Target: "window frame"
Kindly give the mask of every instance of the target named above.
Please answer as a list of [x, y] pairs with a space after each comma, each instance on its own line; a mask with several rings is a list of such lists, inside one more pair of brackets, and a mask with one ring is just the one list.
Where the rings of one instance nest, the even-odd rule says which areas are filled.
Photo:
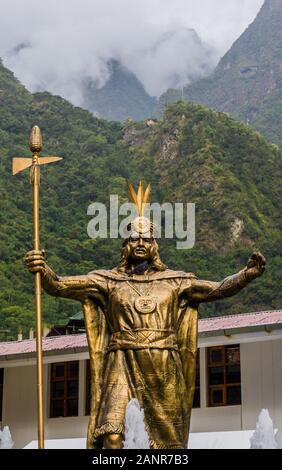
[[[69, 361], [52, 363], [50, 369], [50, 383], [49, 416], [51, 418], [77, 417], [79, 414], [79, 360], [75, 361]], [[59, 397], [53, 396], [53, 383], [63, 382], [63, 396]], [[63, 401], [63, 414], [57, 416], [54, 412], [54, 403], [57, 401]], [[68, 412], [68, 403], [72, 400], [76, 400], [77, 404], [77, 412], [74, 414]], [[68, 384], [72, 381], [76, 381], [77, 383], [76, 393], [72, 395], [68, 395]], [[56, 367], [60, 367], [58, 366], [63, 366], [65, 372], [60, 376], [56, 376]], [[74, 376], [70, 374], [70, 366], [77, 363], [77, 372]]]
[[90, 416], [91, 406], [91, 380], [90, 363], [90, 359], [88, 359], [87, 358], [86, 363], [85, 384], [85, 416]]
[[[207, 375], [208, 403], [208, 407], [235, 406], [240, 406], [242, 403], [241, 367], [240, 350], [240, 344], [235, 344], [233, 345], [228, 345], [212, 346], [207, 348]], [[230, 348], [238, 348], [239, 354], [239, 359], [237, 365], [239, 365], [240, 382], [227, 382], [227, 370], [228, 366], [233, 365], [228, 362], [227, 357], [227, 350]], [[210, 384], [210, 369], [216, 367], [223, 368], [223, 382], [215, 384]], [[236, 387], [240, 387], [240, 403], [228, 403], [228, 397], [227, 393], [229, 388], [234, 388]], [[212, 362], [212, 352], [216, 350], [221, 350], [221, 360]], [[217, 390], [222, 392], [222, 402], [215, 402], [213, 396], [213, 392]]]
[[[192, 409], [197, 409], [201, 408], [201, 391], [200, 393], [201, 388], [201, 384], [200, 367], [200, 350], [198, 347], [197, 352], [196, 366], [195, 383], [195, 388], [192, 406]], [[198, 392], [199, 401], [197, 402], [200, 403], [196, 406], [195, 400], [196, 394]], [[197, 379], [198, 377], [198, 381], [199, 385], [197, 385]]]

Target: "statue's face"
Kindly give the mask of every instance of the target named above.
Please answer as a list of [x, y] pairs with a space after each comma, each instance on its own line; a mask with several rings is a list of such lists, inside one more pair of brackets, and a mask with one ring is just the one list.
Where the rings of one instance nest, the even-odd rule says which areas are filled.
[[146, 260], [150, 260], [151, 256], [151, 249], [153, 242], [153, 238], [149, 238], [135, 237], [131, 236], [128, 243], [129, 251], [129, 257], [132, 261], [137, 262], [142, 262]]

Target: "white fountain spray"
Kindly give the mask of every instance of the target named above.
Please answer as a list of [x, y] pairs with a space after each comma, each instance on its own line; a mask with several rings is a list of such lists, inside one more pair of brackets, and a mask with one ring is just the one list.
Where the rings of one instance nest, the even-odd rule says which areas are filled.
[[12, 440], [10, 431], [8, 426], [5, 426], [1, 432], [1, 428], [0, 430], [0, 449], [10, 449], [13, 447], [14, 443]]
[[267, 409], [262, 409], [258, 417], [256, 425], [256, 429], [253, 435], [250, 440], [251, 445], [251, 449], [277, 449], [282, 448], [281, 436], [280, 433], [274, 430], [273, 422], [271, 418]]
[[139, 403], [137, 399], [133, 399], [129, 401], [126, 409], [125, 424], [125, 432], [124, 449], [149, 449], [149, 442], [148, 435], [145, 428], [144, 419], [144, 410], [140, 408]]

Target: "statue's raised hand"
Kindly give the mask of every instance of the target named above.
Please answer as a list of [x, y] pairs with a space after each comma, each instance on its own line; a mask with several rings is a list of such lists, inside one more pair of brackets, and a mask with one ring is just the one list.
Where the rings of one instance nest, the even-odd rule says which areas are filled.
[[38, 272], [42, 272], [45, 267], [46, 264], [44, 259], [45, 257], [45, 250], [34, 250], [27, 252], [25, 257], [25, 261], [29, 271], [30, 272], [34, 273]]
[[262, 275], [265, 269], [266, 261], [265, 257], [259, 252], [254, 252], [249, 259], [247, 265], [246, 273], [249, 278], [253, 279]]

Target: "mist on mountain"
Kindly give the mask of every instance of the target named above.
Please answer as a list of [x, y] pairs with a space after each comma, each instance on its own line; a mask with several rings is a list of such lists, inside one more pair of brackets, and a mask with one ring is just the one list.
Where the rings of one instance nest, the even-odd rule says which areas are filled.
[[188, 85], [180, 90], [170, 90], [160, 98], [159, 109], [163, 107], [165, 103], [178, 100], [180, 98], [202, 104], [229, 113], [236, 118], [242, 120], [256, 128], [275, 143], [282, 145], [282, 130], [281, 126], [282, 114], [282, 27], [282, 0], [265, 0], [264, 4], [253, 22], [235, 42], [231, 48], [220, 61], [212, 74], [208, 77]]
[[[220, 58], [253, 18], [263, 0], [240, 0], [240, 9], [238, 9], [238, 0], [202, 0], [196, 3], [192, 0], [145, 0], [141, 3], [128, 0], [82, 0], [67, 0], [40, 2], [40, 8], [36, 0], [2, 0], [0, 20], [0, 56], [3, 62], [30, 91], [47, 91], [65, 98], [78, 106], [83, 106], [103, 117], [117, 119], [124, 115], [138, 117], [149, 112], [153, 97], [158, 97], [168, 89], [181, 87], [210, 73]], [[122, 93], [121, 81], [128, 90], [128, 97]], [[119, 64], [118, 70], [112, 66], [113, 62]], [[105, 97], [105, 113], [101, 105]], [[118, 84], [116, 90], [112, 85]], [[122, 100], [129, 102], [123, 105]]]

